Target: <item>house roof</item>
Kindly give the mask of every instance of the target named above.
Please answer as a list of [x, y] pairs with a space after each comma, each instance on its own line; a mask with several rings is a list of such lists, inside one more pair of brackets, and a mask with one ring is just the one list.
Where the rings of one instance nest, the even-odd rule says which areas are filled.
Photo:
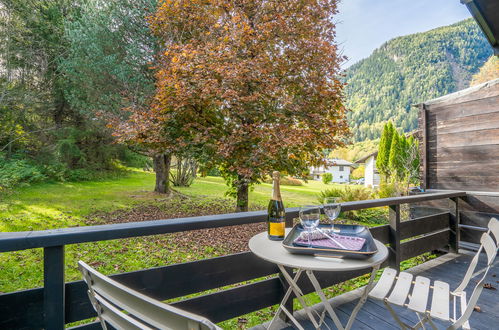
[[495, 0], [460, 0], [468, 9], [478, 24], [488, 40], [494, 50], [495, 55], [499, 56], [499, 1]]
[[363, 163], [369, 158], [372, 156], [376, 158], [376, 157], [378, 153], [378, 151], [376, 151], [372, 153], [365, 156], [361, 158], [354, 162], [358, 164]]
[[332, 166], [353, 166], [353, 163], [350, 162], [346, 160], [340, 159], [328, 159], [327, 161], [331, 163]]
[[[437, 105], [443, 103], [457, 103], [466, 101], [470, 101], [477, 98], [483, 98], [483, 96], [477, 94], [478, 96], [473, 97], [473, 94], [479, 91], [484, 90], [496, 90], [499, 85], [499, 78], [493, 80], [474, 86], [465, 89], [449, 94], [424, 102], [424, 105], [428, 106], [432, 106]], [[419, 104], [414, 105], [414, 107], [418, 107], [421, 105]]]

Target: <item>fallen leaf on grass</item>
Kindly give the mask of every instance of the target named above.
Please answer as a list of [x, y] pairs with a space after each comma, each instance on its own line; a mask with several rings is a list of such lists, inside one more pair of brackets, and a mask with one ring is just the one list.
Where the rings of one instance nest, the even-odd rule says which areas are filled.
[[485, 289], [493, 290], [497, 290], [498, 289], [494, 287], [494, 285], [493, 287], [491, 283], [485, 283], [484, 286]]
[[238, 318], [238, 323], [248, 323], [248, 320], [245, 318]]

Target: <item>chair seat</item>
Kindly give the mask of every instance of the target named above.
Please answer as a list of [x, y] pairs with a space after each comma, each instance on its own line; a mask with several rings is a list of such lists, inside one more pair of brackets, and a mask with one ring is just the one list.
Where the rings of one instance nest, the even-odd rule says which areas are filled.
[[370, 291], [369, 296], [376, 299], [383, 300], [387, 296], [390, 291], [392, 287], [397, 274], [397, 270], [390, 268], [385, 268], [379, 280], [372, 290]]
[[[417, 276], [413, 282], [413, 275], [406, 272], [400, 272], [397, 276], [397, 271], [390, 268], [386, 268], [383, 273], [379, 281], [369, 294], [370, 297], [381, 300], [385, 300], [390, 303], [395, 305], [402, 306], [406, 305], [406, 300], [409, 299], [407, 306], [410, 310], [420, 313], [426, 313], [428, 304], [431, 280], [422, 276]], [[441, 281], [434, 281], [430, 313], [431, 317], [437, 318], [442, 320], [449, 321], [450, 291], [448, 283]]]
[[415, 280], [414, 290], [413, 288], [412, 294], [409, 300], [408, 308], [416, 312], [421, 313], [425, 313], [427, 305], [429, 293], [430, 285], [431, 282], [427, 277], [417, 276]]
[[[400, 272], [397, 276], [397, 270], [386, 268], [379, 280], [369, 294], [369, 297], [382, 300], [396, 322], [404, 329], [419, 329], [429, 322], [434, 329], [433, 317], [445, 321], [451, 321], [452, 325], [447, 329], [456, 329], [461, 328], [470, 330], [469, 319], [485, 284], [485, 278], [496, 257], [499, 246], [499, 220], [491, 218], [488, 225], [488, 231], [482, 234], [480, 241], [480, 247], [470, 263], [462, 281], [451, 294], [448, 283], [435, 280], [432, 287], [430, 279], [419, 275], [413, 281], [413, 275], [406, 272]], [[481, 274], [481, 278], [477, 282], [468, 300], [465, 291], [474, 275], [481, 253], [485, 252], [487, 259], [487, 266], [481, 271], [475, 274]], [[413, 325], [408, 324], [401, 320], [391, 305], [406, 307], [417, 314], [419, 322]], [[432, 290], [430, 311], [426, 309], [430, 298], [430, 289]], [[453, 306], [453, 315], [451, 319], [450, 312], [451, 295]], [[461, 304], [460, 313], [456, 307], [457, 303]]]
[[449, 320], [449, 303], [450, 299], [449, 288], [449, 284], [445, 282], [441, 281], [435, 281], [434, 284], [433, 294], [430, 315], [432, 317], [441, 319], [447, 321]]
[[408, 295], [411, 288], [413, 276], [412, 274], [404, 272], [400, 272], [398, 278], [392, 291], [390, 295], [388, 296], [387, 301], [391, 303], [399, 306], [403, 306], [406, 300]]

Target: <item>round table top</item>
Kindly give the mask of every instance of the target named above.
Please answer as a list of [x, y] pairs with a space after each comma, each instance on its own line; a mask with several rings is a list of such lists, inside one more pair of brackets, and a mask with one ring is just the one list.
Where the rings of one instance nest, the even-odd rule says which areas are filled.
[[[371, 257], [366, 259], [346, 259], [330, 257], [320, 257], [308, 255], [293, 254], [287, 251], [283, 246], [281, 241], [273, 241], [268, 239], [267, 232], [262, 232], [252, 237], [249, 242], [249, 247], [252, 252], [259, 257], [265, 260], [279, 265], [307, 270], [328, 271], [345, 271], [363, 269], [373, 267], [380, 264], [386, 260], [388, 256], [388, 250], [386, 246], [377, 240], [374, 240], [378, 250], [378, 252]], [[286, 228], [286, 236], [291, 229]]]

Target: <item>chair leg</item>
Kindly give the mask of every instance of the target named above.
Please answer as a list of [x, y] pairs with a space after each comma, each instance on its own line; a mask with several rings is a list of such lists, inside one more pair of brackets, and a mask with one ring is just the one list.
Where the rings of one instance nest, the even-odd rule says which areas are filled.
[[402, 321], [401, 320], [391, 306], [385, 299], [384, 302], [384, 303], [387, 308], [392, 316], [399, 325], [403, 330], [410, 329], [411, 329], [411, 326], [407, 324]]
[[430, 316], [428, 316], [428, 321], [431, 326], [434, 330], [438, 330], [437, 326], [435, 325]]
[[413, 329], [419, 329], [420, 327], [424, 330], [426, 330], [425, 326], [423, 325], [428, 321], [428, 317], [427, 315], [423, 315], [423, 316], [419, 313], [416, 312], [417, 317], [418, 315], [419, 322], [415, 324], [412, 328]]

